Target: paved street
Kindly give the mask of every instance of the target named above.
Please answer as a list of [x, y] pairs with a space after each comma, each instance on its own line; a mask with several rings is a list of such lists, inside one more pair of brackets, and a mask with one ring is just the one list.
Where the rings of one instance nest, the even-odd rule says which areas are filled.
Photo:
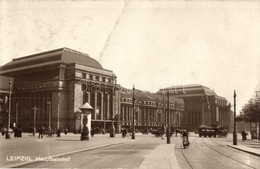
[[[223, 138], [208, 138], [190, 137], [191, 144], [189, 148], [184, 150], [180, 148], [181, 146], [181, 141], [175, 140], [178, 142], [175, 148], [176, 156], [181, 168], [191, 168], [195, 169], [206, 168], [214, 169], [233, 168], [259, 168], [260, 164], [260, 160], [259, 156], [252, 155], [242, 151], [234, 149], [225, 145], [232, 144], [232, 140], [228, 140]], [[259, 142], [257, 147], [260, 148]], [[241, 144], [240, 142], [237, 144]]]
[[[226, 138], [200, 138], [194, 134], [190, 135], [191, 146], [187, 149], [181, 149], [181, 137], [172, 137], [171, 144], [166, 144], [166, 139], [157, 138], [152, 135], [145, 135], [137, 134], [135, 140], [132, 140], [130, 136], [123, 138], [119, 135], [114, 138], [110, 138], [108, 134], [104, 135], [97, 135], [89, 141], [79, 141], [79, 135], [70, 134], [66, 136], [64, 135], [60, 138], [48, 138], [38, 139], [37, 137], [24, 134], [24, 138], [13, 138], [10, 140], [6, 140], [2, 137], [0, 138], [2, 154], [0, 160], [1, 167], [43, 168], [69, 167], [70, 168], [139, 168], [143, 169], [156, 168], [181, 168], [185, 169], [196, 168], [207, 168], [211, 169], [218, 168], [259, 168], [260, 164], [260, 159], [259, 155], [253, 155], [233, 148], [226, 145], [232, 145], [232, 140], [230, 137]], [[242, 142], [239, 138], [237, 147], [248, 148], [252, 148], [259, 151], [260, 147], [260, 143], [252, 141]], [[7, 161], [13, 156], [22, 156], [29, 157], [35, 161], [21, 161], [19, 160]], [[54, 162], [55, 158], [59, 160]]]

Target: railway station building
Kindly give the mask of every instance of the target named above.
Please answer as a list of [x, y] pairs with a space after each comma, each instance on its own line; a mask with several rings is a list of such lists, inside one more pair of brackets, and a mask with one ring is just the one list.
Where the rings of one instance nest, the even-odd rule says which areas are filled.
[[100, 123], [105, 121], [111, 125], [112, 120], [118, 111], [118, 96], [114, 89], [117, 77], [111, 70], [107, 70], [102, 67], [99, 62], [90, 57], [86, 54], [67, 48], [58, 49], [14, 59], [0, 68], [0, 76], [13, 77], [11, 119], [11, 124], [17, 120], [14, 117], [18, 114], [17, 118], [20, 125], [24, 131], [32, 129], [34, 125], [34, 118], [37, 128], [43, 126], [50, 129], [66, 128], [70, 131], [80, 129], [79, 109], [86, 101], [93, 107], [92, 116], [92, 125], [95, 126], [101, 125]]
[[232, 121], [230, 108], [232, 107], [227, 102], [226, 98], [217, 95], [214, 91], [207, 87], [202, 85], [195, 84], [193, 85], [172, 86], [165, 88], [159, 90], [162, 91], [170, 91], [170, 94], [183, 99], [185, 104], [185, 108], [182, 121], [183, 127], [187, 128], [191, 131], [196, 131], [200, 125], [222, 126], [229, 130], [231, 129], [231, 121]]
[[[152, 93], [147, 91], [135, 90], [133, 95], [133, 90], [122, 88], [120, 91], [120, 102], [121, 102], [120, 106], [121, 113], [119, 118], [122, 123], [121, 125], [126, 128], [131, 128], [133, 121], [133, 112], [135, 113], [135, 127], [137, 130], [158, 128], [169, 125], [171, 127], [181, 127], [181, 123], [185, 105], [183, 99], [171, 96], [169, 98], [169, 115], [168, 112], [168, 103], [167, 96], [163, 93]], [[133, 111], [133, 96], [135, 99], [135, 106]]]

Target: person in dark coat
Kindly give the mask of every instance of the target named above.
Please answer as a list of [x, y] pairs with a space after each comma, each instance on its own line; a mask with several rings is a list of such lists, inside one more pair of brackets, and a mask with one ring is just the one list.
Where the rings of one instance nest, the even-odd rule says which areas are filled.
[[242, 136], [242, 141], [243, 141], [247, 140], [247, 136], [246, 138], [247, 134], [244, 130], [243, 130], [241, 134]]
[[60, 129], [61, 128], [58, 128], [56, 133], [58, 138], [59, 137], [60, 137], [61, 132]]
[[42, 127], [39, 128], [39, 133], [38, 138], [43, 138], [43, 136], [44, 128]]
[[122, 128], [121, 133], [122, 131], [122, 137], [124, 138], [126, 136], [127, 132], [126, 128]]
[[67, 135], [68, 131], [67, 127], [64, 131], [65, 135]]

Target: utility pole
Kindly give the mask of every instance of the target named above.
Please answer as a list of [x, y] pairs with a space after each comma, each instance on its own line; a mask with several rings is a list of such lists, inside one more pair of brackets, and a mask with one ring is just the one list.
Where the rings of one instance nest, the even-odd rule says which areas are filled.
[[133, 115], [132, 124], [133, 122], [132, 127], [132, 139], [135, 139], [135, 123], [134, 125], [135, 121], [135, 115], [134, 111], [135, 107], [134, 102], [135, 104], [135, 95], [134, 94], [135, 90], [135, 86], [133, 84], [133, 96], [132, 100], [133, 106], [133, 111], [132, 109], [133, 113]]
[[205, 123], [204, 118], [205, 120], [204, 114], [204, 110], [205, 112], [204, 107], [204, 99], [203, 95], [201, 99], [202, 101], [202, 117], [201, 115], [202, 119], [202, 125], [206, 124]]
[[234, 124], [233, 139], [233, 145], [237, 145], [237, 140], [236, 125], [236, 92], [234, 89], [234, 97], [233, 95], [234, 101]]
[[169, 96], [170, 94], [168, 89], [167, 94], [167, 111], [168, 115], [167, 113], [168, 117], [168, 120], [167, 133], [166, 132], [167, 138], [167, 144], [170, 144], [171, 143], [170, 136], [170, 116], [169, 101]]

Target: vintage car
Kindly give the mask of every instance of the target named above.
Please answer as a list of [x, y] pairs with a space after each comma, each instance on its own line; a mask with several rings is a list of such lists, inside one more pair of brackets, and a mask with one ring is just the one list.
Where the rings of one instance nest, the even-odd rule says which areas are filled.
[[216, 128], [215, 128], [211, 126], [205, 125], [201, 125], [199, 128], [197, 133], [199, 134], [199, 137], [203, 137], [201, 136], [206, 137], [212, 137], [212, 136], [216, 137], [217, 133]]
[[226, 137], [228, 133], [226, 129], [222, 126], [215, 126], [201, 125], [196, 133], [199, 134], [199, 137], [213, 137], [211, 136], [217, 137], [215, 136], [222, 137]]
[[217, 135], [220, 137], [226, 137], [228, 133], [226, 128], [222, 126], [217, 126], [216, 129]]

